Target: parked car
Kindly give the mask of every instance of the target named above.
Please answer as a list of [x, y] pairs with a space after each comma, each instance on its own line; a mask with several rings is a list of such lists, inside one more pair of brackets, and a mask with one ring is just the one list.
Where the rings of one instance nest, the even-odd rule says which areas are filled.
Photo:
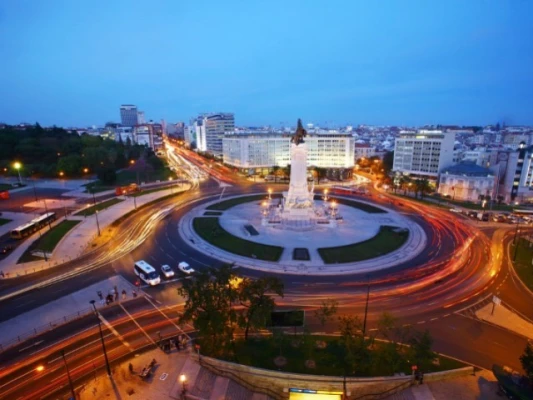
[[188, 275], [189, 275], [195, 272], [194, 270], [188, 263], [184, 262], [181, 262], [178, 264], [178, 268], [184, 273]]
[[168, 265], [164, 265], [161, 267], [161, 271], [165, 278], [170, 278], [174, 277], [175, 274], [171, 267]]
[[461, 213], [462, 211], [461, 209], [457, 208], [452, 208], [448, 211], [456, 213]]
[[5, 255], [6, 254], [7, 254], [14, 248], [10, 245], [6, 245], [8, 246], [4, 246], [0, 251], [0, 253]]

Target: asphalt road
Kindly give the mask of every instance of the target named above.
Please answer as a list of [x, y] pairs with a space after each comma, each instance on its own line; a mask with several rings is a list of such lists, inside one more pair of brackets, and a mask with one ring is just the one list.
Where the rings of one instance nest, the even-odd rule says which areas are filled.
[[[358, 275], [336, 277], [280, 276], [285, 284], [285, 298], [278, 302], [282, 307], [315, 309], [322, 299], [329, 297], [339, 299], [339, 313], [363, 315], [368, 280], [371, 286], [368, 319], [369, 332], [374, 329], [378, 318], [384, 310], [392, 313], [404, 323], [417, 330], [430, 329], [436, 350], [487, 369], [495, 362], [507, 364], [519, 370], [518, 358], [525, 346], [525, 339], [511, 332], [473, 319], [469, 312], [480, 299], [496, 293], [507, 303], [528, 317], [533, 318], [530, 295], [520, 287], [509, 272], [508, 260], [504, 256], [501, 270], [490, 273], [490, 240], [496, 233], [491, 227], [475, 237], [460, 266], [441, 279], [435, 278], [457, 260], [457, 250], [475, 228], [463, 225], [450, 213], [430, 209], [418, 204], [413, 208], [408, 206], [408, 200], [391, 204], [389, 199], [380, 197], [374, 192], [372, 200], [404, 213], [421, 225], [428, 236], [428, 249], [414, 259], [385, 272], [378, 272], [367, 277]], [[31, 292], [0, 304], [0, 320], [4, 320], [98, 281], [117, 272], [132, 281], [137, 280], [131, 268], [135, 260], [144, 259], [156, 266], [167, 264], [175, 266], [185, 259], [196, 269], [217, 266], [220, 262], [197, 251], [192, 243], [184, 241], [177, 234], [177, 222], [193, 203], [180, 208], [157, 224], [152, 234], [132, 252], [89, 272], [80, 274], [61, 283]], [[72, 264], [42, 273], [9, 281], [0, 281], [0, 295], [27, 286], [72, 269]], [[176, 289], [184, 277], [178, 273], [178, 278], [153, 288], [145, 289], [157, 302], [171, 304], [179, 302]], [[198, 188], [183, 195], [183, 203], [191, 202], [200, 198], [220, 193], [217, 182], [207, 181]], [[225, 195], [240, 193], [266, 192], [266, 186], [245, 186], [228, 188]], [[253, 270], [241, 268], [239, 274], [254, 277], [264, 274]], [[135, 222], [129, 220], [121, 225], [121, 231], [133, 230]], [[512, 238], [512, 231], [503, 236], [504, 250]], [[152, 210], [143, 210], [135, 220], [144, 220]], [[330, 324], [322, 330], [336, 332], [336, 324]], [[312, 328], [320, 328], [311, 317], [309, 323]], [[112, 250], [116, 243], [111, 243], [107, 250]]]

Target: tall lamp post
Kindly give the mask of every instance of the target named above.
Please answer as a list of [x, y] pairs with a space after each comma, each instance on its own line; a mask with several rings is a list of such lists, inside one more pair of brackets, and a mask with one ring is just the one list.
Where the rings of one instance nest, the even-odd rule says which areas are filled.
[[65, 356], [64, 349], [63, 350], [62, 348], [61, 353], [64, 363], [66, 370], [70, 388], [72, 397], [73, 400], [77, 399], [76, 398], [76, 396], [72, 380], [71, 379], [71, 378], [68, 366]]
[[367, 278], [367, 293], [366, 300], [364, 317], [363, 326], [363, 339], [366, 333], [366, 328], [368, 309], [369, 302], [370, 288], [370, 283], [368, 275]]
[[[98, 210], [95, 209], [96, 225], [97, 223], [98, 236], [102, 236], [101, 235], [99, 224], [98, 215]], [[96, 205], [96, 201], [95, 196], [94, 189], [91, 190], [93, 197], [93, 205]]]
[[518, 239], [517, 241], [517, 236], [520, 232], [519, 225], [520, 225], [520, 221], [518, 218], [513, 241], [515, 248], [514, 250], [513, 261], [516, 261], [518, 247], [519, 245], [519, 241], [520, 237], [518, 235]]
[[97, 310], [95, 304], [95, 300], [91, 300], [90, 302], [93, 307], [95, 315], [97, 319], [102, 346], [107, 370], [108, 376], [111, 377], [111, 371], [108, 359], [106, 350], [105, 343], [101, 326], [101, 324], [98, 311]]
[[22, 185], [22, 181], [21, 177], [20, 170], [22, 166], [23, 165], [19, 162], [15, 162], [13, 165], [13, 166], [17, 171], [19, 180], [19, 184]]

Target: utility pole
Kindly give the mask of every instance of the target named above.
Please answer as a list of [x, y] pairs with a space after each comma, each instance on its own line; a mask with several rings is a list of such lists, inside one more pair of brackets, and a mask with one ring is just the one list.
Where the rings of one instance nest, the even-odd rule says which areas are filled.
[[106, 350], [105, 343], [101, 326], [101, 324], [98, 311], [97, 310], [95, 304], [95, 300], [91, 300], [90, 303], [92, 304], [98, 324], [100, 336], [101, 341], [107, 370], [108, 376], [110, 377], [112, 376], [108, 359]]
[[61, 351], [61, 354], [63, 359], [67, 374], [69, 384], [71, 392], [72, 398], [74, 400], [76, 399], [76, 396], [72, 380], [70, 374], [67, 362], [66, 361], [64, 350], [63, 348]]
[[[98, 232], [98, 236], [102, 236], [101, 235], [99, 224], [98, 215], [98, 211], [95, 207], [95, 213], [97, 228]], [[96, 201], [95, 196], [94, 189], [91, 190], [93, 197], [93, 205], [96, 205]]]
[[366, 328], [368, 309], [369, 302], [370, 288], [370, 283], [368, 275], [367, 278], [367, 294], [366, 301], [364, 318], [363, 327], [363, 339], [366, 333]]

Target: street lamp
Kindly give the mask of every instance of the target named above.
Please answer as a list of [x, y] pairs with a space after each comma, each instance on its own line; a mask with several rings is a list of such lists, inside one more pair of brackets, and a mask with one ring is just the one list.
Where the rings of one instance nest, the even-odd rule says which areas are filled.
[[99, 330], [102, 346], [105, 360], [107, 369], [108, 376], [111, 377], [111, 372], [109, 363], [106, 350], [105, 343], [101, 326], [101, 324], [98, 311], [97, 310], [95, 305], [96, 301], [91, 299], [90, 303], [93, 307], [95, 315], [97, 319]]
[[[95, 210], [95, 214], [96, 222], [97, 226], [98, 236], [102, 236], [101, 235], [99, 224], [98, 215], [98, 210]], [[95, 207], [96, 205], [96, 201], [95, 197], [94, 188], [91, 190], [93, 197], [93, 203]]]
[[268, 199], [271, 200], [272, 189], [270, 187], [268, 190]]
[[63, 348], [61, 351], [61, 353], [64, 363], [66, 370], [70, 388], [72, 397], [72, 399], [76, 400], [76, 396], [72, 380], [70, 374], [67, 362], [66, 361], [64, 350]]
[[366, 300], [364, 317], [363, 326], [363, 338], [364, 338], [366, 331], [366, 326], [368, 310], [369, 301], [370, 289], [370, 281], [368, 275], [367, 277], [367, 293]]
[[326, 189], [328, 188], [324, 189], [324, 193], [323, 200], [327, 202], [328, 200], [328, 189]]
[[22, 166], [23, 165], [19, 162], [15, 162], [13, 165], [13, 166], [17, 171], [19, 180], [19, 184], [22, 185], [22, 181], [21, 177], [20, 170]]
[[37, 366], [35, 369], [37, 372], [41, 372], [46, 368], [42, 365]]
[[64, 172], [62, 171], [61, 172], [60, 170], [59, 175], [61, 178], [64, 176]]
[[179, 378], [180, 381], [182, 385], [182, 394], [181, 392], [182, 398], [186, 398], [185, 397], [187, 390], [186, 383], [187, 385], [187, 379], [186, 375], [182, 374], [181, 374]]

